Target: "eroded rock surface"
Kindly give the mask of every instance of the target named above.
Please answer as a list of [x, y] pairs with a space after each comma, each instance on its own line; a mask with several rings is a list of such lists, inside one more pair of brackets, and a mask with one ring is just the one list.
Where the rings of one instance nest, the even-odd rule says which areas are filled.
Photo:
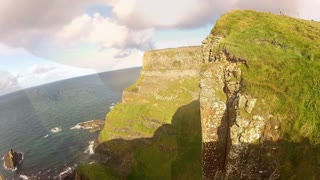
[[[260, 113], [264, 110], [255, 107], [259, 99], [252, 97], [248, 94], [241, 94], [241, 86], [242, 76], [241, 67], [246, 65], [246, 60], [239, 58], [230, 56], [226, 49], [218, 51], [219, 43], [224, 39], [221, 37], [215, 37], [211, 33], [203, 43], [203, 62], [207, 64], [201, 73], [200, 89], [201, 120], [203, 145], [202, 152], [203, 174], [203, 179], [255, 179], [278, 178], [278, 170], [275, 150], [271, 148], [263, 148], [264, 139], [270, 139], [277, 140], [278, 135], [276, 126], [269, 121], [273, 116], [272, 114]], [[262, 160], [260, 152], [269, 157]], [[253, 146], [258, 143], [260, 146]]]
[[4, 156], [4, 164], [5, 168], [12, 170], [16, 170], [16, 169], [19, 165], [23, 159], [23, 157], [22, 153], [14, 152], [11, 148], [8, 153]]
[[104, 120], [92, 120], [90, 121], [79, 123], [75, 126], [70, 129], [83, 129], [88, 130], [92, 133], [94, 132], [101, 131], [103, 129], [105, 122]]

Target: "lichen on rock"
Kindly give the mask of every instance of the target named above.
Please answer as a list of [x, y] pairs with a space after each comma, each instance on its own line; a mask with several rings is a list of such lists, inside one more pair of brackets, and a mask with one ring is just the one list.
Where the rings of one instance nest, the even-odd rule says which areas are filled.
[[[226, 49], [218, 50], [219, 44], [224, 38], [210, 34], [203, 43], [203, 61], [207, 64], [201, 73], [200, 86], [200, 94], [202, 134], [203, 146], [202, 151], [203, 175], [203, 179], [219, 179], [221, 178], [234, 179], [241, 177], [254, 178], [263, 178], [277, 167], [270, 165], [267, 169], [255, 158], [259, 158], [253, 155], [249, 157], [243, 155], [247, 155], [252, 152], [257, 153], [249, 145], [260, 141], [263, 136], [265, 136], [264, 131], [267, 118], [262, 114], [254, 114], [254, 109], [258, 99], [246, 94], [241, 94], [242, 80], [242, 75], [241, 66], [246, 64], [245, 60], [237, 57], [230, 57]], [[243, 163], [248, 160], [252, 161], [248, 167]], [[257, 171], [258, 167], [261, 170]]]

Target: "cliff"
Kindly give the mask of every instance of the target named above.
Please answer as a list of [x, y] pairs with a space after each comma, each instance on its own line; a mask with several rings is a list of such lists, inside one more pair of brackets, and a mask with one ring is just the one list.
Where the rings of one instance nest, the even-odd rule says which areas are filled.
[[[106, 122], [104, 130], [100, 133], [99, 140], [99, 144], [96, 148], [96, 154], [102, 154], [101, 161], [102, 166], [96, 165], [90, 165], [79, 167], [79, 171], [92, 179], [103, 169], [109, 173], [98, 176], [98, 179], [115, 178], [125, 177], [138, 179], [145, 178], [168, 179], [175, 178], [183, 179], [187, 177], [195, 179], [201, 179], [201, 137], [199, 95], [199, 82], [202, 63], [201, 46], [197, 47], [191, 47], [150, 51], [145, 53], [143, 61], [144, 65], [139, 78], [136, 83], [124, 90], [121, 103], [117, 104], [113, 109], [106, 117]], [[184, 163], [187, 161], [191, 163]]]
[[150, 51], [145, 53], [140, 78], [123, 92], [123, 100], [107, 115], [105, 126], [99, 137], [99, 144], [95, 150], [101, 160], [100, 164], [85, 165], [78, 167], [78, 172], [90, 179], [112, 178], [147, 179], [290, 179], [315, 179], [319, 177], [320, 157], [319, 136], [320, 118], [320, 81], [319, 77], [320, 59], [320, 23], [253, 11], [233, 11], [221, 17], [203, 43], [202, 47], [191, 47]]
[[318, 169], [320, 164], [319, 160], [312, 157], [319, 157], [319, 135], [320, 112], [318, 108], [320, 95], [319, 73], [320, 57], [319, 47], [320, 23], [300, 20], [284, 16], [278, 16], [268, 13], [261, 13], [253, 11], [235, 11], [222, 16], [207, 38], [203, 42], [203, 61], [207, 66], [201, 73], [200, 88], [201, 86], [200, 97], [203, 150], [203, 179], [222, 179], [313, 179], [320, 176]]

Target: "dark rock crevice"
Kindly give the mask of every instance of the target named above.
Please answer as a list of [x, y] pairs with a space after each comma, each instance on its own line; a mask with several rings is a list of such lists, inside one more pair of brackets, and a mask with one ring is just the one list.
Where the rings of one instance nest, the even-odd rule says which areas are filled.
[[[225, 175], [228, 162], [228, 155], [230, 150], [231, 144], [230, 128], [234, 125], [236, 121], [238, 101], [239, 101], [239, 95], [241, 84], [241, 71], [238, 61], [228, 59], [227, 55], [222, 51], [216, 55], [211, 54], [212, 47], [209, 48], [209, 54], [213, 60], [212, 62], [209, 61], [206, 69], [202, 73], [202, 78], [200, 82], [200, 96], [202, 115], [203, 155], [203, 179], [222, 179]], [[219, 37], [218, 42], [222, 41]], [[215, 40], [211, 40], [212, 42], [216, 42]], [[205, 51], [206, 47], [202, 50]], [[218, 47], [218, 44], [214, 45]]]
[[[275, 151], [269, 148], [271, 145], [265, 146], [263, 139], [270, 139], [269, 135], [264, 130], [269, 126], [276, 131], [270, 134], [277, 134], [276, 130], [268, 119], [274, 115], [264, 113], [262, 107], [255, 107], [258, 100], [252, 97], [248, 94], [242, 94], [241, 88], [243, 80], [242, 75], [241, 66], [249, 67], [246, 59], [237, 57], [228, 52], [227, 48], [221, 48], [219, 44], [223, 39], [210, 35], [205, 42], [211, 41], [212, 45], [204, 44], [203, 48], [205, 67], [201, 73], [200, 87], [201, 117], [203, 146], [202, 151], [203, 179], [262, 179], [272, 177], [276, 179], [279, 177], [279, 169], [277, 161], [277, 155]], [[264, 151], [264, 155], [259, 153]]]

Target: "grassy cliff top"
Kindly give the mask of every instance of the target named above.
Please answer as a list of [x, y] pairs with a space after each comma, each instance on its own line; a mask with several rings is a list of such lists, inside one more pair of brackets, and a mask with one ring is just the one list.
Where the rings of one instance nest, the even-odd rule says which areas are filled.
[[269, 113], [279, 115], [282, 122], [281, 130], [283, 137], [292, 141], [300, 141], [305, 138], [309, 139], [314, 143], [320, 143], [320, 133], [319, 129], [320, 125], [320, 64], [320, 23], [315, 21], [307, 21], [285, 16], [280, 16], [269, 13], [265, 13], [247, 10], [248, 11], [233, 11], [221, 17], [217, 22], [211, 33], [216, 36], [225, 37], [219, 47], [219, 50], [226, 49], [231, 56], [239, 57], [247, 60], [248, 67], [243, 67], [243, 93], [253, 94], [259, 98], [263, 97], [265, 101], [258, 104], [265, 107], [265, 111]]
[[188, 47], [172, 48], [156, 50], [149, 51], [144, 53], [143, 64], [144, 71], [145, 70], [165, 70], [180, 69], [178, 70], [187, 69], [198, 69], [201, 65], [201, 46], [190, 46]]

